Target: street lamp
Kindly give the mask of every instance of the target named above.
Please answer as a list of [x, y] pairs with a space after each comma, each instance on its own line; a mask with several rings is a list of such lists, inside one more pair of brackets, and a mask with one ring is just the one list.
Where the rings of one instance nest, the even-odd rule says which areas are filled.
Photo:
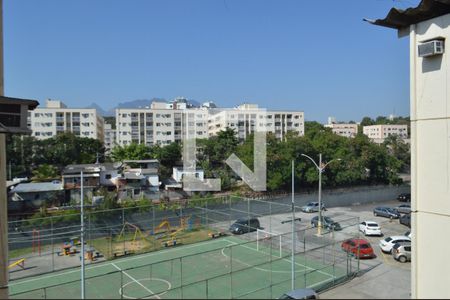
[[301, 156], [303, 156], [307, 158], [313, 162], [319, 172], [319, 182], [318, 203], [319, 208], [318, 212], [319, 214], [318, 225], [318, 235], [321, 235], [322, 223], [322, 217], [321, 196], [321, 175], [324, 170], [331, 162], [336, 161], [341, 161], [340, 157], [339, 159], [334, 159], [325, 164], [322, 161], [322, 155], [320, 152], [319, 157], [319, 164], [318, 164], [309, 156], [305, 154], [301, 154]]

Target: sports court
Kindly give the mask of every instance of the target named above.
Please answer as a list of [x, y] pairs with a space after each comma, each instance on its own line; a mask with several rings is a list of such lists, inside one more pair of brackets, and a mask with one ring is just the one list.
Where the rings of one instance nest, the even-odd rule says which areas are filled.
[[[276, 298], [291, 288], [291, 254], [282, 243], [282, 239], [275, 237], [253, 241], [244, 240], [236, 236], [227, 236], [194, 244], [181, 246], [150, 253], [116, 259], [86, 267], [85, 288], [87, 298], [116, 298], [127, 299], [150, 298], [159, 299], [176, 298]], [[80, 298], [80, 268], [66, 270], [10, 282], [10, 298]], [[333, 262], [318, 255], [309, 255], [305, 252], [295, 254], [296, 288], [307, 287], [317, 287], [335, 282], [348, 275], [348, 268], [353, 262], [336, 249]]]

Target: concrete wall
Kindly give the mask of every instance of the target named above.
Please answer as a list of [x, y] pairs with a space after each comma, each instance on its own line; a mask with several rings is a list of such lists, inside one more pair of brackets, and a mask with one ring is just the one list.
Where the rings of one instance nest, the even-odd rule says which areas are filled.
[[[395, 200], [400, 193], [410, 193], [411, 187], [406, 185], [400, 186], [391, 186], [381, 185], [379, 186], [367, 186], [327, 190], [322, 190], [322, 201], [326, 207], [333, 207], [355, 205], [369, 203], [373, 203], [391, 200]], [[312, 192], [310, 193], [299, 193], [295, 195], [295, 205], [302, 206], [311, 201], [318, 201], [318, 196], [317, 192]], [[271, 200], [271, 201], [289, 204], [291, 203], [291, 195], [286, 196]]]
[[[450, 260], [446, 259], [440, 255], [435, 255], [429, 250], [430, 245], [434, 245], [436, 234], [447, 236], [450, 228], [450, 94], [448, 90], [450, 67], [449, 63], [450, 47], [450, 14], [412, 25], [410, 29], [410, 60], [411, 132], [411, 170], [412, 202], [413, 216], [412, 221], [413, 245], [412, 266], [412, 298], [450, 298], [450, 289], [447, 285], [450, 281]], [[437, 38], [445, 38], [445, 54], [426, 58], [418, 57], [417, 47], [421, 42]], [[450, 239], [445, 238], [439, 241], [439, 249], [450, 249]]]

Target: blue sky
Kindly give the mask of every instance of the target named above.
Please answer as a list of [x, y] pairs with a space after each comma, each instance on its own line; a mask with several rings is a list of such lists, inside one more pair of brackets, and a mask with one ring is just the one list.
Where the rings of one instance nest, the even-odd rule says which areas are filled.
[[409, 116], [409, 38], [398, 39], [395, 30], [374, 26], [362, 21], [363, 18], [382, 18], [392, 6], [403, 8], [418, 5], [418, 0], [328, 0], [316, 1], [296, 0], [256, 1], [246, 0], [93, 0], [64, 1], [56, 0], [4, 0], [4, 28], [5, 92], [6, 96], [36, 99], [44, 106], [46, 98], [59, 99], [73, 107], [83, 107], [95, 102], [107, 110], [120, 102], [157, 97], [171, 99], [179, 95], [202, 102], [210, 99], [223, 107], [231, 107], [243, 102], [257, 103], [268, 109], [287, 109], [304, 110], [306, 119], [325, 122], [329, 115], [343, 121], [360, 120], [364, 116], [388, 115], [392, 113], [403, 116]]

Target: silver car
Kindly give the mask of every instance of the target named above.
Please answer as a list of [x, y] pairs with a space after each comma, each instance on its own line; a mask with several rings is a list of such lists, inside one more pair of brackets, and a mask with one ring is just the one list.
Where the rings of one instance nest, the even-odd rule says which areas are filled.
[[[317, 202], [310, 202], [304, 206], [301, 207], [301, 211], [309, 213], [316, 212], [320, 211], [319, 210], [319, 203]], [[326, 209], [323, 203], [321, 203], [321, 208], [322, 210], [326, 210]]]
[[408, 204], [404, 204], [400, 205], [394, 208], [396, 210], [400, 213], [405, 214], [409, 214], [411, 211], [411, 206]]
[[408, 262], [406, 261], [411, 261], [411, 244], [409, 243], [399, 243], [395, 244], [392, 250], [392, 255], [394, 258], [395, 259], [403, 263]]

